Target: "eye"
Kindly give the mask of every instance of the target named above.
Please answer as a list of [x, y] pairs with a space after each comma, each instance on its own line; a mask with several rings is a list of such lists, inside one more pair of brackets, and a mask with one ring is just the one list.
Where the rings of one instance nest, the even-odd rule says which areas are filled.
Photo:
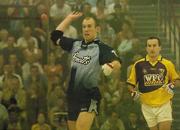
[[86, 28], [86, 26], [84, 25], [81, 27]]
[[158, 45], [154, 44], [153, 47], [156, 47]]
[[148, 45], [148, 47], [151, 47], [151, 45]]

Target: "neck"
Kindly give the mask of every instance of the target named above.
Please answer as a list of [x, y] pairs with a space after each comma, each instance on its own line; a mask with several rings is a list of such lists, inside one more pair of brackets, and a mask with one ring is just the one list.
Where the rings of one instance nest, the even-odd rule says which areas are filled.
[[87, 39], [89, 40], [85, 39], [84, 40], [87, 45], [88, 44], [92, 42], [97, 38], [95, 37], [92, 39]]
[[85, 43], [88, 44], [94, 40], [85, 40]]
[[159, 56], [155, 56], [153, 57], [149, 57], [150, 62], [154, 62], [157, 61], [158, 57]]

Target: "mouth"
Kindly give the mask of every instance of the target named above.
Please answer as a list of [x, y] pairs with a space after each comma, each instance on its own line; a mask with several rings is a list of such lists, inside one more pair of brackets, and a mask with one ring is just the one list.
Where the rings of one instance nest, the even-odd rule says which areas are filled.
[[83, 35], [86, 36], [86, 37], [90, 35], [86, 33]]
[[150, 54], [154, 54], [154, 51], [151, 51]]

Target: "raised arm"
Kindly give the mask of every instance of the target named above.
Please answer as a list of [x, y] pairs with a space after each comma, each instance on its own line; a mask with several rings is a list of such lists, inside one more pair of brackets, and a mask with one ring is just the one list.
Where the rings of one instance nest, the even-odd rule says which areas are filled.
[[73, 21], [77, 19], [82, 16], [82, 13], [80, 12], [73, 12], [68, 15], [66, 17], [57, 27], [54, 31], [51, 32], [51, 37], [50, 37], [53, 42], [53, 44], [59, 46], [59, 44], [62, 48], [63, 49], [67, 51], [71, 51], [71, 50], [73, 46], [74, 41], [78, 39], [68, 38], [70, 37], [64, 37], [63, 34], [66, 29], [71, 23]]
[[67, 16], [66, 17], [57, 27], [56, 30], [58, 30], [64, 32], [67, 27], [71, 24], [71, 22], [77, 19], [82, 16], [82, 13], [80, 12], [73, 12], [71, 13]]

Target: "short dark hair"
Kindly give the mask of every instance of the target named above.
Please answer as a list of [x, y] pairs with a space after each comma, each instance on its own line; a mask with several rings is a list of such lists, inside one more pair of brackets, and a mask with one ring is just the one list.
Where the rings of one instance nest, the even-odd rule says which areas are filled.
[[[158, 45], [161, 46], [161, 42], [159, 37], [155, 36], [150, 36], [152, 37], [148, 37], [146, 41], [147, 42], [148, 40], [157, 39], [158, 41]], [[146, 44], [147, 47], [147, 43]]]
[[99, 26], [99, 20], [95, 17], [97, 16], [86, 16], [82, 19], [85, 20], [93, 19], [95, 23], [95, 26]]

